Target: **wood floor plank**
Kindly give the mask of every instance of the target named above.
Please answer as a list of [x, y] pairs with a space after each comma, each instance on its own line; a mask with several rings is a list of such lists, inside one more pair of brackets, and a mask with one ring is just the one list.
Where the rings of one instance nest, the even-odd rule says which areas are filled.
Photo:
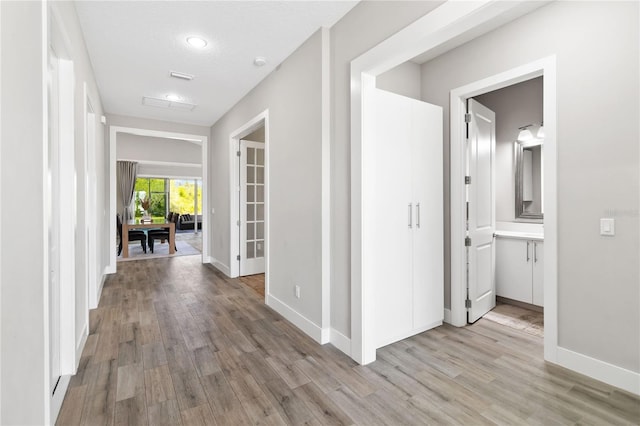
[[84, 408], [87, 390], [88, 385], [83, 385], [69, 388], [65, 396], [65, 400], [58, 417], [57, 422], [58, 425], [67, 425], [71, 426], [80, 425], [83, 408]]
[[106, 278], [98, 308], [90, 312], [89, 335], [75, 376], [71, 378], [57, 423], [63, 425], [185, 425], [304, 424], [411, 425], [416, 424], [487, 425], [554, 424], [609, 425], [640, 424], [640, 397], [543, 361], [543, 339], [527, 331], [527, 326], [500, 316], [502, 324], [485, 318], [460, 329], [447, 324], [377, 350], [378, 360], [362, 367], [331, 345], [319, 345], [263, 303], [251, 288], [200, 262], [198, 257], [183, 256], [178, 258], [123, 262], [116, 273]]
[[137, 394], [144, 393], [145, 386], [144, 381], [143, 367], [141, 363], [139, 364], [132, 364], [118, 367], [117, 387], [116, 396], [116, 401], [132, 398]]
[[146, 391], [146, 396], [147, 404], [150, 406], [172, 399], [176, 399], [172, 378], [167, 364], [161, 366], [150, 369], [144, 371], [144, 380]]
[[115, 425], [119, 426], [140, 425], [147, 425], [148, 424], [147, 410], [143, 394], [134, 396], [134, 397], [122, 400], [116, 402], [115, 409]]
[[148, 407], [148, 411], [149, 425], [158, 426], [177, 426], [182, 425], [182, 419], [177, 400], [173, 399], [170, 399]]
[[181, 412], [184, 425], [187, 426], [209, 426], [216, 425], [217, 423], [210, 408], [208, 404], [204, 404], [183, 411]]

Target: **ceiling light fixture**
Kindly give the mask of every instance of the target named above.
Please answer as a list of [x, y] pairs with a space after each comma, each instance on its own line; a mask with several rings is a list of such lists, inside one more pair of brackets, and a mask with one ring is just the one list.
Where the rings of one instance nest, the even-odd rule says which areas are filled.
[[533, 126], [530, 124], [520, 127], [519, 128], [520, 131], [517, 138], [518, 141], [525, 142], [534, 139], [533, 135], [529, 129], [527, 128]]
[[174, 94], [170, 94], [166, 96], [166, 98], [167, 100], [176, 102], [182, 100], [182, 99], [183, 98], [178, 95]]
[[194, 36], [191, 36], [186, 39], [187, 43], [193, 47], [201, 49], [207, 46], [207, 41], [202, 38]]
[[186, 80], [192, 80], [194, 77], [194, 75], [189, 74], [180, 72], [170, 71], [170, 76], [172, 77], [181, 79]]
[[254, 60], [254, 65], [258, 67], [262, 67], [262, 66], [266, 65], [267, 61], [265, 57], [260, 56], [256, 56]]

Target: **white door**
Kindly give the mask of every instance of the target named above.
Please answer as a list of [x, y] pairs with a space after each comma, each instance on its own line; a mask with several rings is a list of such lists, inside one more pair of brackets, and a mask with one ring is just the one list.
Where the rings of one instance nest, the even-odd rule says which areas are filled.
[[415, 226], [413, 236], [414, 315], [413, 323], [414, 331], [432, 328], [435, 324], [440, 325], [444, 317], [444, 248], [443, 177], [443, 113], [441, 107], [423, 102], [412, 102], [412, 132], [413, 141], [411, 153], [413, 181], [413, 191]]
[[50, 355], [50, 391], [52, 395], [61, 375], [60, 344], [61, 333], [60, 310], [60, 237], [59, 232], [60, 214], [59, 191], [60, 186], [59, 181], [59, 76], [58, 61], [54, 53], [50, 51], [48, 69], [48, 114], [49, 118], [48, 139], [48, 159], [47, 192], [48, 196], [47, 211], [48, 241], [49, 291]]
[[441, 324], [444, 312], [443, 285], [442, 160], [442, 108], [381, 90], [375, 90], [370, 101], [375, 109], [375, 132], [369, 137], [373, 146], [366, 149], [373, 157], [373, 170], [367, 175], [375, 194], [371, 194], [372, 203], [365, 206], [372, 227], [365, 248], [372, 259], [372, 280], [375, 304], [375, 345], [381, 347]]
[[468, 217], [468, 237], [470, 241], [467, 252], [468, 282], [468, 305], [467, 319], [469, 323], [473, 323], [495, 307], [495, 250], [494, 243], [495, 221], [495, 192], [494, 173], [495, 151], [495, 113], [473, 99], [468, 99], [468, 112], [471, 118], [469, 125], [467, 144], [468, 175], [472, 181], [467, 185]]
[[239, 222], [240, 230], [240, 276], [265, 273], [265, 158], [264, 143], [241, 140], [240, 145], [240, 218]]

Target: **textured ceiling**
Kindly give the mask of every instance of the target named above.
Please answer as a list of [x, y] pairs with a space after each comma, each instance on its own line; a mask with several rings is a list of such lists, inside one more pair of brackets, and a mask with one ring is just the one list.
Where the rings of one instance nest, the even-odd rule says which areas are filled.
[[[76, 7], [104, 107], [108, 113], [202, 125], [212, 125], [310, 36], [322, 26], [330, 27], [355, 5], [356, 1], [104, 1], [77, 1]], [[192, 111], [162, 108], [142, 105], [143, 96], [164, 99], [170, 92], [180, 95], [183, 102], [197, 105]], [[202, 50], [192, 48], [186, 42], [186, 37], [196, 35], [205, 38], [209, 44]], [[170, 70], [196, 75], [192, 81], [180, 80], [169, 76]], [[253, 66], [255, 56], [266, 56], [268, 64], [262, 67]]]

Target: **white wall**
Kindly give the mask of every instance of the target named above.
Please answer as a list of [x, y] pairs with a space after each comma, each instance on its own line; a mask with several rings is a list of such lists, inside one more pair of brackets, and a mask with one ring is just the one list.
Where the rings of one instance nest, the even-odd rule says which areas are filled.
[[248, 135], [243, 139], [256, 142], [265, 142], [265, 127], [263, 126], [256, 130], [252, 133]]
[[407, 61], [376, 77], [376, 87], [380, 89], [401, 95], [406, 97], [421, 100], [421, 66], [410, 61]]
[[[558, 234], [558, 343], [560, 347], [636, 372], [640, 372], [640, 294], [638, 262], [640, 255], [640, 222], [638, 210], [640, 201], [639, 127], [640, 108], [637, 95], [640, 89], [639, 48], [639, 4], [635, 2], [553, 2], [515, 21], [424, 64], [422, 86], [424, 100], [445, 107], [445, 123], [449, 122], [449, 93], [452, 89], [555, 53], [557, 60]], [[616, 217], [616, 237], [599, 236], [600, 217]], [[445, 125], [445, 153], [449, 153], [449, 132]], [[448, 157], [444, 176], [448, 180]]]
[[[496, 113], [496, 151], [495, 156], [496, 166], [495, 170], [496, 198], [496, 221], [511, 222], [515, 220], [515, 180], [514, 143], [519, 133], [519, 127], [529, 124], [534, 124], [530, 129], [535, 136], [542, 120], [543, 114], [543, 96], [542, 76], [524, 82], [475, 97], [475, 99]], [[538, 176], [541, 171], [538, 166]]]
[[175, 165], [152, 164], [138, 163], [138, 177], [153, 177], [176, 178], [182, 178], [201, 179], [201, 167], [194, 167]]
[[[218, 121], [211, 127], [210, 176], [210, 201], [216, 213], [212, 217], [212, 257], [228, 267], [230, 263], [230, 193], [230, 177], [229, 166], [231, 134], [265, 110], [269, 110], [268, 180], [270, 197], [267, 206], [269, 213], [269, 262], [270, 294], [315, 325], [321, 327], [321, 137], [321, 88], [322, 78], [321, 58], [322, 36], [318, 30], [274, 71]], [[294, 285], [301, 286], [301, 299], [294, 298]]]
[[350, 300], [350, 133], [350, 61], [354, 59], [371, 48], [438, 6], [442, 2], [383, 1], [361, 2], [331, 28], [331, 117], [332, 121], [331, 140], [331, 306], [331, 328], [347, 337], [351, 335]]
[[[2, 231], [0, 269], [2, 287], [0, 332], [2, 369], [0, 378], [2, 415], [0, 424], [43, 424], [45, 417], [45, 313], [43, 307], [46, 302], [44, 291], [45, 285], [44, 255], [46, 247], [44, 207], [44, 150], [43, 135], [45, 131], [43, 114], [44, 88], [42, 73], [44, 65], [41, 19], [43, 2], [0, 2], [2, 67], [1, 76], [2, 95], [0, 111], [2, 115], [0, 195], [4, 209], [13, 206], [28, 226], [17, 226], [12, 214], [3, 211], [0, 224]], [[19, 38], [22, 42], [14, 43]]]
[[188, 163], [186, 164], [202, 164], [202, 149], [201, 145], [187, 141], [174, 139], [142, 136], [124, 133], [117, 133], [116, 156], [117, 160], [133, 160], [145, 162]]

